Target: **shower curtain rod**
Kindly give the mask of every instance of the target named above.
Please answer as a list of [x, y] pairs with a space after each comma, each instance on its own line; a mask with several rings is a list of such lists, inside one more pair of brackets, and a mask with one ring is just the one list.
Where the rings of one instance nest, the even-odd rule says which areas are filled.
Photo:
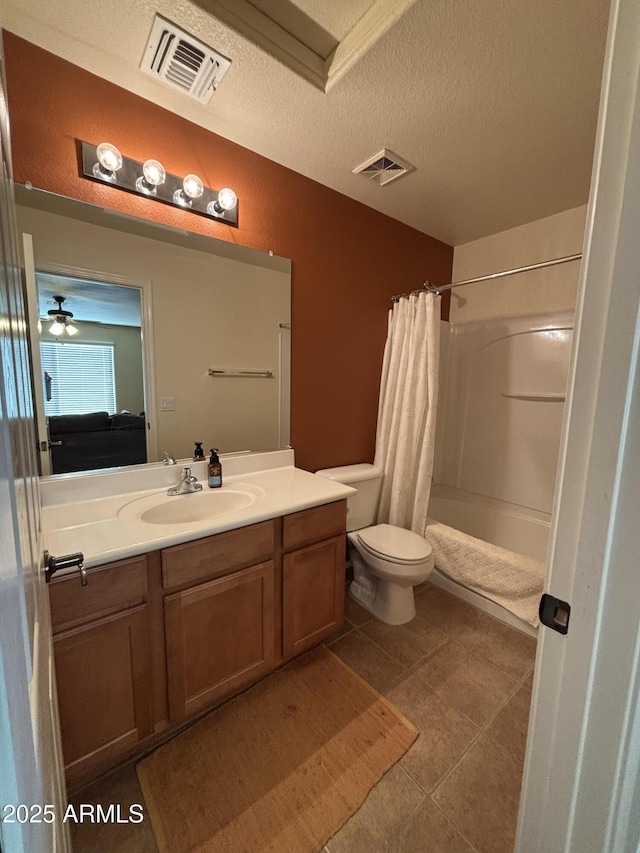
[[443, 286], [437, 286], [426, 280], [421, 288], [410, 293], [399, 294], [391, 297], [391, 301], [395, 302], [402, 298], [425, 292], [440, 294], [445, 291], [458, 287], [469, 284], [492, 280], [516, 274], [561, 264], [581, 259], [583, 255], [579, 253], [546, 261], [517, 268], [515, 268], [447, 284]]

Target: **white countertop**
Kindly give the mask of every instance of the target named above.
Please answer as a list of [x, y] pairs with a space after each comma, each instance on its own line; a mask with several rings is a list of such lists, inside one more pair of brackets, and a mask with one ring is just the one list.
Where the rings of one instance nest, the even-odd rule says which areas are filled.
[[[254, 502], [250, 505], [210, 518], [176, 524], [149, 523], [140, 518], [141, 511], [166, 495], [166, 486], [114, 493], [114, 488], [106, 488], [99, 496], [89, 488], [85, 493], [65, 487], [59, 492], [63, 499], [57, 502], [49, 497], [43, 503], [43, 528], [44, 548], [57, 557], [78, 551], [83, 552], [87, 568], [182, 543], [345, 498], [355, 492], [351, 487], [315, 475], [289, 465], [224, 477], [221, 489], [208, 490], [206, 479], [198, 477], [204, 488], [202, 492], [172, 497], [169, 501], [189, 501], [192, 507], [200, 499], [216, 502], [210, 492], [221, 494], [236, 492], [254, 495]], [[170, 474], [176, 483], [181, 470], [180, 466], [171, 466]]]

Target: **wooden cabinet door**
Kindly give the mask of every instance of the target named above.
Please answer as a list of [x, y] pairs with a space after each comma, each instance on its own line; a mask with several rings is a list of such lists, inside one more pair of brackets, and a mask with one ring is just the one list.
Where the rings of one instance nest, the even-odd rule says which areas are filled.
[[274, 661], [274, 563], [270, 561], [165, 597], [165, 619], [170, 722], [176, 722], [204, 708], [270, 670]]
[[133, 749], [138, 742], [150, 735], [152, 730], [150, 660], [147, 638], [146, 606], [141, 606], [86, 624], [54, 636], [54, 651], [62, 742], [67, 780], [71, 784], [83, 777], [107, 768]]
[[344, 537], [340, 536], [285, 555], [283, 559], [283, 656], [288, 658], [298, 654], [336, 632], [342, 624], [344, 615], [345, 553]]

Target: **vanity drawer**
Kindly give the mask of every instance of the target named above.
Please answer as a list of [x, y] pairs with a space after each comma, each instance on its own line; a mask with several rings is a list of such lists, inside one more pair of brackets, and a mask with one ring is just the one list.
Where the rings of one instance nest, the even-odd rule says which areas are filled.
[[283, 551], [290, 551], [340, 535], [344, 535], [346, 528], [346, 499], [284, 516], [283, 521]]
[[261, 563], [273, 557], [275, 541], [274, 530], [274, 522], [270, 520], [239, 529], [217, 534], [213, 536], [164, 549], [162, 553], [162, 568], [163, 586], [166, 591], [185, 587], [226, 574], [233, 570]]
[[57, 633], [70, 628], [146, 602], [147, 598], [147, 583], [146, 556], [141, 556], [88, 570], [88, 585], [83, 587], [78, 574], [53, 579], [49, 585], [49, 591], [53, 632]]

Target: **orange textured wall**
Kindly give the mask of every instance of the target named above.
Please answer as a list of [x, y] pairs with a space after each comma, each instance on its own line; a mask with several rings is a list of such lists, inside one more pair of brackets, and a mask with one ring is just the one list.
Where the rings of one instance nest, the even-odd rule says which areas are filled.
[[[292, 262], [292, 374], [291, 439], [298, 466], [309, 469], [373, 460], [380, 372], [391, 294], [418, 288], [426, 278], [441, 285], [451, 280], [453, 248], [198, 126], [37, 47], [6, 31], [4, 38], [15, 181], [43, 189], [291, 258]], [[238, 230], [80, 177], [78, 140], [96, 143], [107, 140], [117, 145], [125, 156], [142, 161], [152, 156], [160, 160], [168, 171], [177, 174], [198, 173], [207, 186], [233, 186], [240, 200]]]

